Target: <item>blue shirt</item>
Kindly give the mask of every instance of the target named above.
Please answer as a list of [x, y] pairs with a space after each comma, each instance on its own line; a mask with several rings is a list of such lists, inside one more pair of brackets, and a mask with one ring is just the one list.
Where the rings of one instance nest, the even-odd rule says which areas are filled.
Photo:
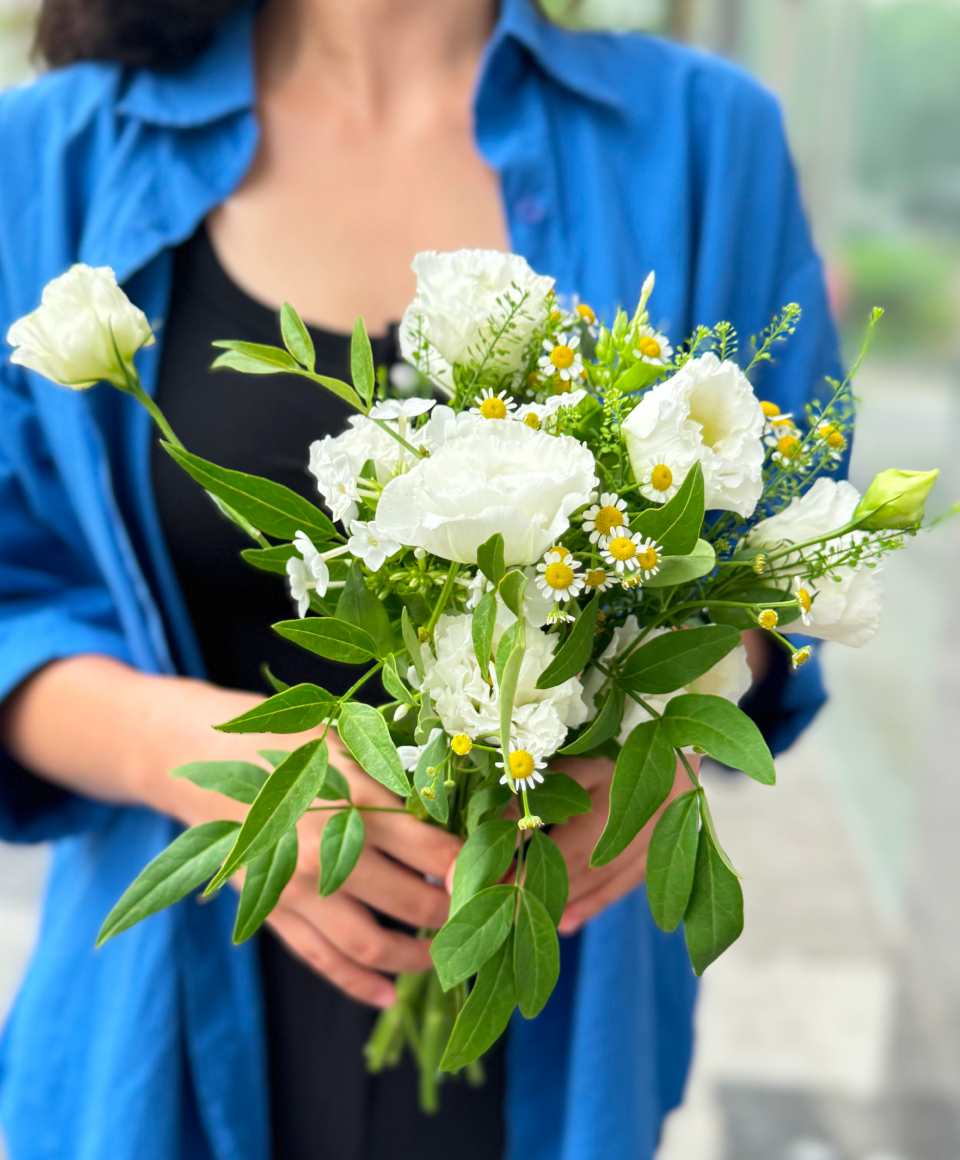
[[[804, 306], [805, 322], [759, 378], [760, 394], [795, 414], [835, 364], [835, 338], [775, 102], [745, 76], [724, 63], [652, 37], [567, 33], [542, 21], [530, 0], [506, 0], [482, 65], [475, 101], [477, 146], [499, 176], [513, 247], [608, 319], [620, 303], [632, 310], [647, 271], [657, 270], [654, 316], [676, 342], [696, 325], [729, 318], [744, 337], [758, 331], [790, 300]], [[268, 1142], [263, 1020], [255, 949], [230, 945], [234, 903], [228, 891], [204, 908], [188, 899], [93, 952], [98, 925], [133, 877], [174, 836], [175, 824], [148, 811], [106, 806], [54, 788], [1, 757], [0, 837], [16, 841], [57, 840], [38, 948], [6, 1029], [0, 1052], [0, 1117], [15, 1160], [267, 1160]], [[130, 295], [159, 325], [169, 305], [173, 248], [239, 184], [258, 144], [249, 11], [229, 19], [208, 51], [187, 68], [164, 74], [89, 63], [58, 71], [0, 98], [0, 332], [37, 305], [44, 284], [76, 261], [112, 266]], [[202, 664], [161, 536], [148, 474], [149, 424], [132, 401], [107, 387], [71, 393], [6, 362], [0, 368], [0, 698], [45, 662], [80, 653], [105, 653], [151, 673], [172, 673], [174, 650], [191, 674], [202, 675]], [[642, 889], [619, 901], [564, 944], [562, 981], [543, 1015], [511, 1031], [507, 1111], [510, 1160], [649, 1160], [664, 1115], [680, 1098], [690, 1056], [694, 982], [680, 932], [667, 937], [653, 925]], [[781, 747], [810, 719], [823, 697], [813, 666], [793, 677], [782, 706]], [[160, 343], [139, 356], [146, 389], [156, 382]]]

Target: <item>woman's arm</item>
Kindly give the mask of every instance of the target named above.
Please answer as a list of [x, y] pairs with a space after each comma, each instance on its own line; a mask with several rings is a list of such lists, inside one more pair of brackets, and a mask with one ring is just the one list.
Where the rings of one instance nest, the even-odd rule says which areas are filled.
[[[263, 698], [184, 678], [145, 675], [105, 655], [80, 655], [45, 666], [9, 697], [0, 711], [0, 742], [21, 764], [60, 786], [107, 802], [148, 806], [189, 826], [220, 818], [243, 819], [245, 806], [168, 773], [176, 766], [193, 760], [258, 760], [258, 749], [277, 746], [275, 736], [219, 733], [211, 727], [247, 710]], [[293, 952], [353, 997], [380, 1007], [392, 1003], [394, 984], [381, 973], [423, 969], [431, 965], [426, 942], [380, 927], [368, 910], [369, 905], [417, 927], [441, 927], [447, 916], [449, 898], [443, 889], [425, 882], [423, 873], [443, 879], [461, 844], [455, 837], [404, 814], [366, 813], [367, 841], [359, 863], [343, 889], [327, 899], [317, 895], [320, 832], [327, 814], [307, 814], [299, 825], [300, 853], [298, 868], [269, 921]], [[401, 802], [360, 770], [332, 735], [330, 749], [358, 804], [391, 807]], [[315, 731], [289, 738], [291, 749], [318, 735]]]

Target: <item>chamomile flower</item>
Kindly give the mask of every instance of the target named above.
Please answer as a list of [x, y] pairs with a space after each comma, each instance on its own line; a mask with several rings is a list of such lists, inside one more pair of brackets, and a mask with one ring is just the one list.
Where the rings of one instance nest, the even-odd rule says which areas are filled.
[[549, 339], [544, 339], [543, 344], [544, 353], [539, 360], [539, 367], [547, 377], [567, 382], [583, 377], [584, 367], [578, 348], [581, 340], [578, 334], [558, 334], [555, 342]]
[[802, 450], [801, 442], [798, 436], [791, 433], [782, 436], [772, 444], [775, 448], [770, 458], [784, 467], [796, 468], [802, 466], [800, 461]]
[[493, 388], [483, 388], [477, 405], [471, 408], [471, 413], [477, 414], [485, 419], [505, 419], [516, 407], [515, 401], [509, 396], [505, 390], [494, 394]]
[[583, 528], [589, 535], [590, 542], [596, 544], [599, 540], [616, 535], [629, 527], [629, 520], [626, 514], [627, 502], [615, 493], [602, 493], [599, 498], [599, 503], [595, 503], [583, 514]]
[[813, 595], [810, 590], [801, 583], [795, 593], [800, 606], [802, 623], [807, 627], [811, 627], [812, 621]]
[[564, 547], [558, 547], [547, 552], [537, 568], [539, 574], [536, 578], [537, 585], [544, 594], [565, 601], [575, 598], [583, 590], [584, 584], [582, 576], [578, 575], [581, 565]]
[[658, 332], [650, 326], [643, 326], [638, 329], [637, 347], [633, 352], [635, 357], [648, 364], [662, 366], [667, 364], [673, 356], [673, 349], [666, 336]]
[[824, 424], [818, 428], [817, 434], [826, 446], [829, 457], [837, 461], [841, 460], [847, 444], [846, 438], [840, 430], [831, 424]]
[[673, 498], [683, 481], [683, 473], [677, 469], [676, 463], [672, 466], [660, 459], [644, 461], [641, 467], [638, 480], [641, 495], [652, 502], [662, 504]]
[[[537, 784], [542, 784], [544, 780], [543, 771], [546, 767], [546, 763], [533, 753], [524, 749], [511, 750], [509, 757], [509, 777], [505, 770], [500, 779], [500, 784], [510, 786], [510, 781], [512, 776], [514, 792], [533, 790]], [[504, 761], [495, 762], [497, 768], [504, 770]]]
[[601, 568], [594, 568], [587, 571], [584, 576], [584, 581], [585, 587], [593, 592], [604, 592], [613, 586], [614, 582], [614, 577]]
[[650, 541], [639, 534], [630, 534], [627, 529], [622, 529], [615, 534], [601, 540], [600, 545], [603, 557], [607, 563], [619, 576], [636, 571], [640, 567], [639, 554], [641, 550], [646, 550]]
[[526, 403], [518, 408], [514, 417], [536, 430], [554, 417], [563, 408], [575, 408], [587, 394], [586, 390], [581, 388], [574, 391], [569, 391], [569, 384], [564, 383], [566, 390], [549, 398], [545, 403]]
[[767, 446], [773, 448], [771, 459], [785, 467], [795, 467], [799, 465], [799, 458], [802, 450], [799, 430], [789, 414], [779, 414], [768, 418], [765, 424], [765, 432], [764, 441]]

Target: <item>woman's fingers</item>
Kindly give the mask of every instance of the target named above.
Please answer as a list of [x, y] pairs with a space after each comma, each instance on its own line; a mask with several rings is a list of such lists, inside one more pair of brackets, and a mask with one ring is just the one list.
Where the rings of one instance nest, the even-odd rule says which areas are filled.
[[599, 876], [591, 881], [591, 889], [579, 895], [576, 900], [568, 903], [558, 928], [561, 934], [568, 935], [575, 933], [583, 924], [606, 907], [634, 889], [644, 880], [646, 869], [646, 849], [635, 852], [629, 850], [613, 863], [610, 873], [590, 872]]
[[364, 813], [369, 844], [383, 851], [412, 869], [442, 881], [456, 858], [463, 843], [461, 839], [439, 828], [420, 821], [407, 814], [390, 814]]
[[449, 896], [443, 888], [427, 883], [423, 878], [381, 854], [375, 848], [367, 848], [364, 852], [343, 888], [349, 894], [379, 911], [417, 928], [439, 929], [446, 921], [449, 911]]

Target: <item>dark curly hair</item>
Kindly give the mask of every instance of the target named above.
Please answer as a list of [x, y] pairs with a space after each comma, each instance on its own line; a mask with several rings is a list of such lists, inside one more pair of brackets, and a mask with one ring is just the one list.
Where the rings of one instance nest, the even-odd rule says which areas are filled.
[[59, 67], [83, 60], [104, 60], [128, 65], [170, 69], [187, 63], [206, 48], [223, 18], [240, 6], [243, 0], [42, 0], [35, 43], [35, 54], [50, 67]]

